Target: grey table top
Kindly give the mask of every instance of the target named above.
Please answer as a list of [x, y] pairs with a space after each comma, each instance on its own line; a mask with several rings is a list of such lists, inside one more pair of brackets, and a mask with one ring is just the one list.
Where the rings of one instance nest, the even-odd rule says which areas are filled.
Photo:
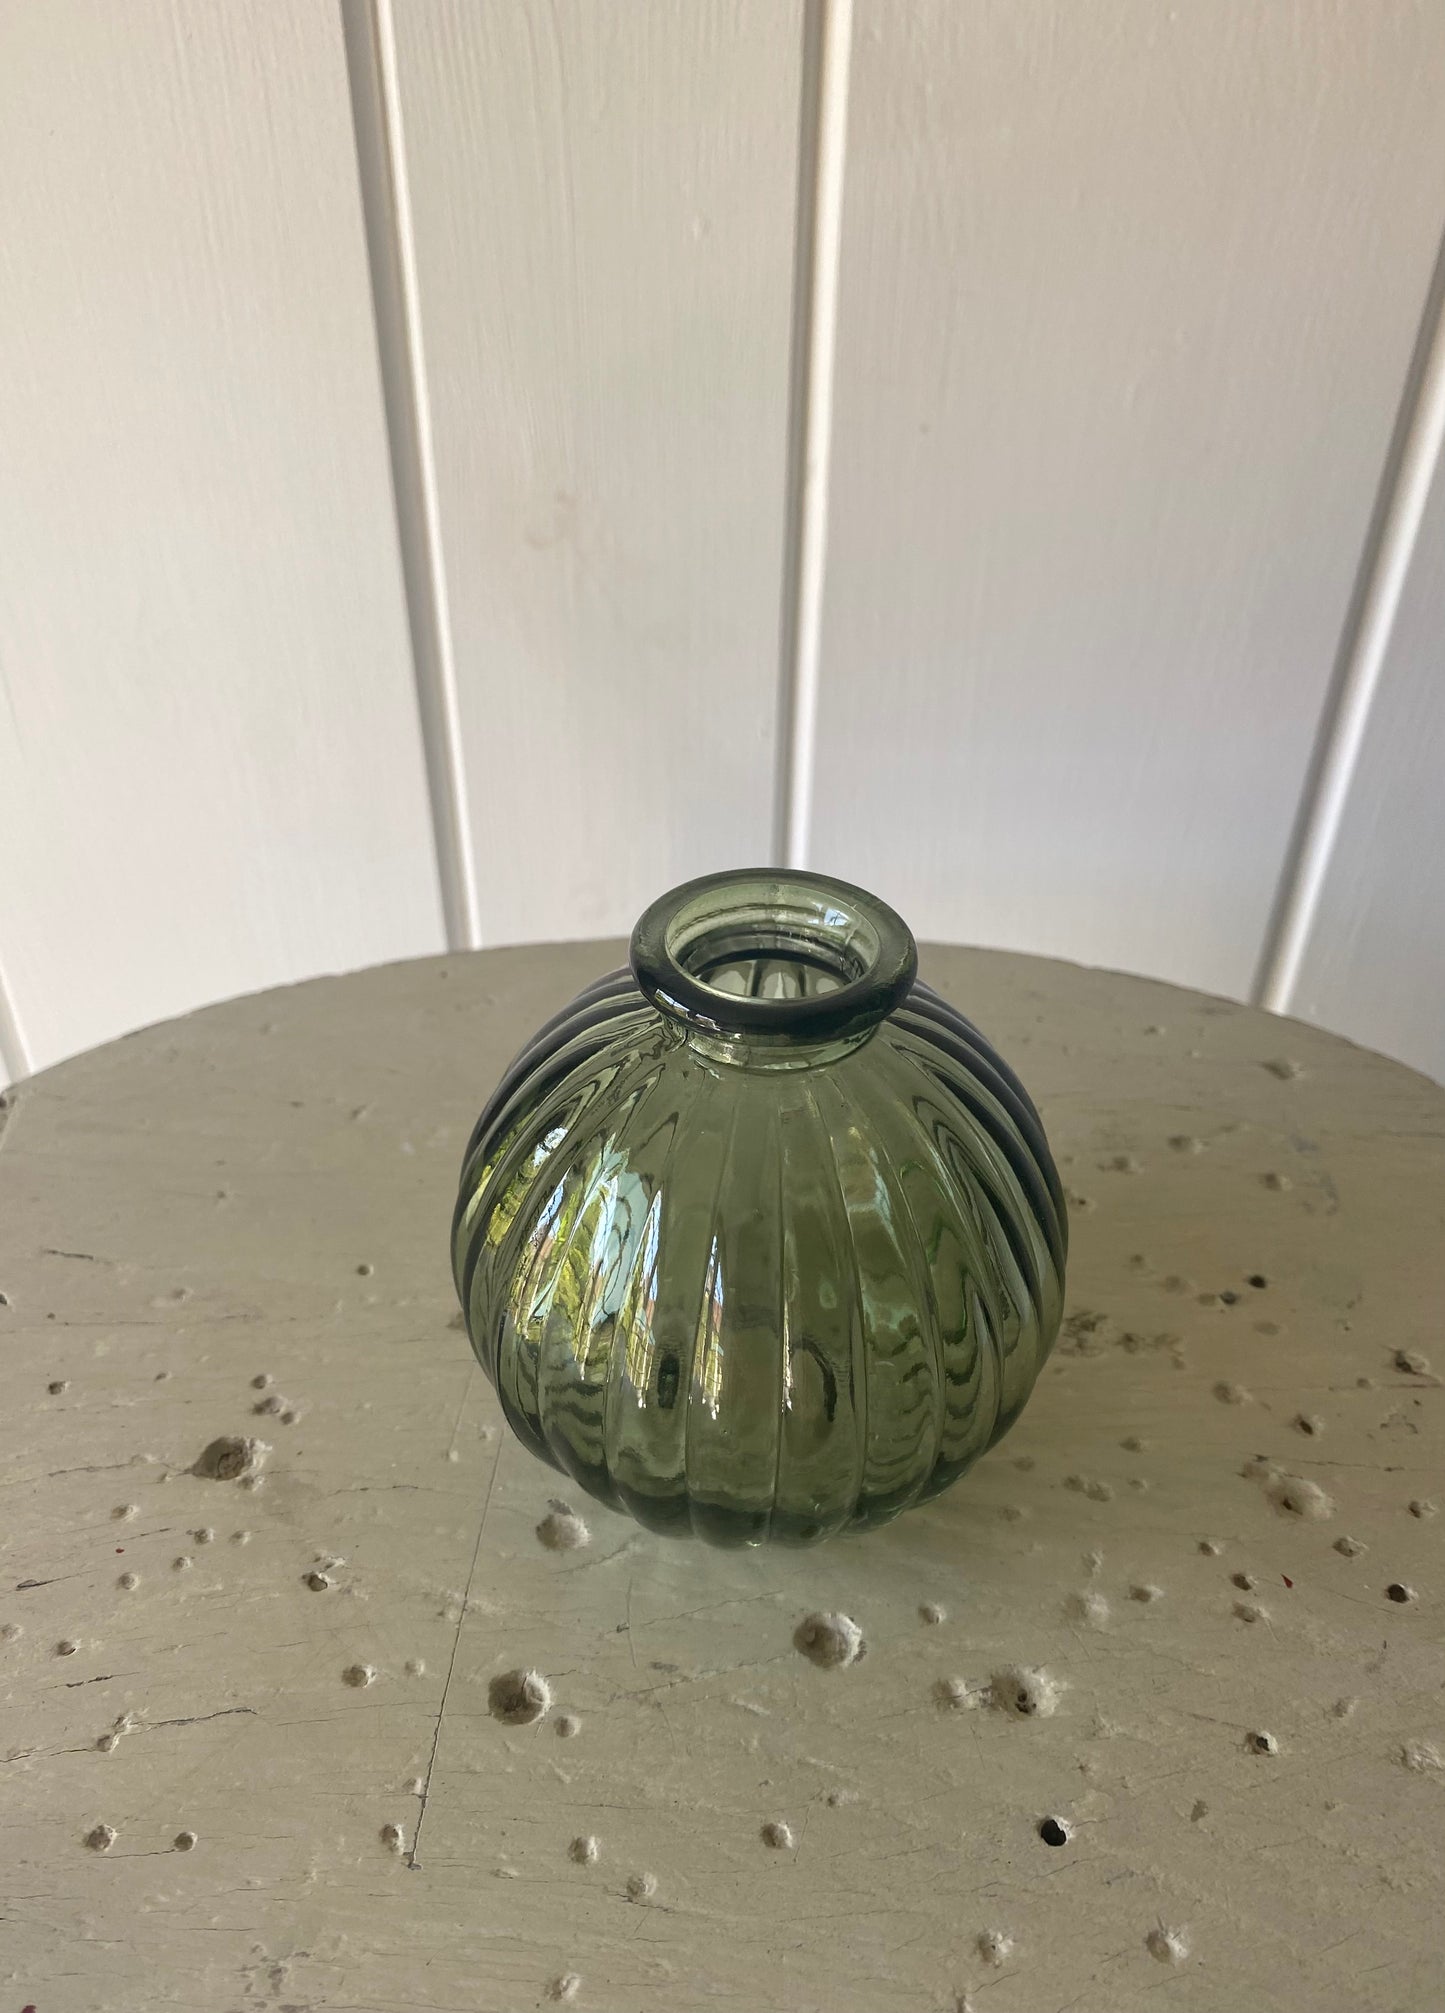
[[[424, 960], [229, 1003], [85, 1055], [10, 1093], [0, 1145], [0, 1340], [5, 1366], [2, 1635], [6, 1868], [0, 1968], [15, 2013], [166, 2007], [506, 2013], [552, 2000], [621, 2013], [1159, 2008], [1435, 2008], [1445, 1993], [1445, 1663], [1442, 1659], [1442, 1220], [1445, 1216], [1445, 1092], [1323, 1033], [1158, 984], [998, 953], [926, 951], [923, 971], [996, 1039], [1039, 1100], [1074, 1203], [1069, 1315], [1059, 1348], [1016, 1432], [954, 1492], [875, 1535], [808, 1554], [722, 1555], [654, 1538], [574, 1497], [589, 1542], [557, 1550], [536, 1535], [561, 1485], [511, 1441], [455, 1321], [445, 1242], [459, 1151], [491, 1081], [530, 1029], [621, 950], [587, 944]], [[856, 1617], [869, 1654], [844, 1671], [817, 1670], [792, 1647], [797, 1620], [818, 1608]], [[552, 1708], [524, 1727], [491, 1716], [489, 1682], [512, 1667], [544, 1674]], [[1051, 1711], [1023, 1719], [986, 1703], [990, 1676], [1013, 1665], [1045, 1672]], [[270, 1443], [240, 1474], [200, 1457], [226, 1435]]]

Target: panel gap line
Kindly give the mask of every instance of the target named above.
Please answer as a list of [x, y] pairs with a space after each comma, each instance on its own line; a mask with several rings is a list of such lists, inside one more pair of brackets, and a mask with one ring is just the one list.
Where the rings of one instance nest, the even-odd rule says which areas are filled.
[[1298, 983], [1348, 801], [1432, 485], [1445, 451], [1445, 242], [1442, 238], [1409, 366], [1313, 750], [1250, 997], [1252, 1002], [1276, 1013], [1299, 1012]]
[[853, 0], [804, 0], [791, 343], [773, 851], [777, 863], [799, 869], [807, 864], [812, 814], [827, 542], [827, 529], [852, 28]]
[[23, 1032], [3, 967], [0, 963], [0, 1067], [13, 1084], [34, 1073], [34, 1062], [32, 1052]]
[[392, 0], [341, 0], [341, 12], [398, 536], [446, 942], [454, 950], [479, 947], [481, 936], [444, 547], [441, 531], [436, 466]]

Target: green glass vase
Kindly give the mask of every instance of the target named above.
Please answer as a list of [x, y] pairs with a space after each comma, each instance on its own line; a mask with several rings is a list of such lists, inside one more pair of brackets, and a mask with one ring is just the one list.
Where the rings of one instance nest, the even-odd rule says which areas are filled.
[[539, 1031], [509, 1069], [479, 1119], [465, 1157], [453, 1230], [453, 1270], [473, 1347], [518, 1438], [593, 1496], [653, 1529], [727, 1545], [804, 1544], [879, 1524], [953, 1483], [1018, 1417], [1059, 1329], [1066, 1245], [1064, 1197], [1036, 1111], [1015, 1076], [973, 1026], [916, 977], [916, 945], [901, 918], [864, 890], [813, 874], [761, 869], [706, 876], [660, 898], [635, 926], [630, 968], [600, 978]]

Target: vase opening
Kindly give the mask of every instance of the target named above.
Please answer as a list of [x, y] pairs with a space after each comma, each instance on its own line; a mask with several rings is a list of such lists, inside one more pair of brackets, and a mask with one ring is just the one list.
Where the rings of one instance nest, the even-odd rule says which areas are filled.
[[769, 1066], [795, 1066], [861, 1043], [905, 996], [916, 974], [916, 948], [909, 929], [892, 909], [862, 889], [819, 875], [780, 869], [757, 869], [710, 875], [674, 890], [652, 905], [639, 920], [631, 941], [631, 967], [644, 994], [700, 1050], [719, 1059]]

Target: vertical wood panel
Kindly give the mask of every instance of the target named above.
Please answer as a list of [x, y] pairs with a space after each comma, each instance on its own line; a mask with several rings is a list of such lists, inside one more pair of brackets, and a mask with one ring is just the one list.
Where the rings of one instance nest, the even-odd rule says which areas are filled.
[[437, 885], [411, 677], [340, 28], [334, 11], [302, 0], [228, 5], [11, 0], [0, 13], [0, 183], [7, 193], [0, 247], [0, 552], [0, 949], [15, 1015], [35, 1066], [195, 1003], [324, 970], [428, 950], [441, 943]]
[[537, 0], [397, 7], [395, 54], [445, 566], [483, 941], [623, 930], [658, 888], [694, 873], [764, 857], [770, 849], [787, 461], [789, 355], [801, 37], [800, 6], [769, 0], [550, 7]]
[[812, 861], [877, 885], [930, 933], [1057, 953], [1243, 993], [1256, 961], [1351, 592], [1445, 209], [1439, 106], [1445, 96], [1445, 10], [1244, 0], [1164, 10], [1152, 0], [938, 0], [906, 7], [859, 0], [854, 32]]
[[1288, 1008], [1445, 1080], [1445, 469], [1437, 468], [1391, 638]]

